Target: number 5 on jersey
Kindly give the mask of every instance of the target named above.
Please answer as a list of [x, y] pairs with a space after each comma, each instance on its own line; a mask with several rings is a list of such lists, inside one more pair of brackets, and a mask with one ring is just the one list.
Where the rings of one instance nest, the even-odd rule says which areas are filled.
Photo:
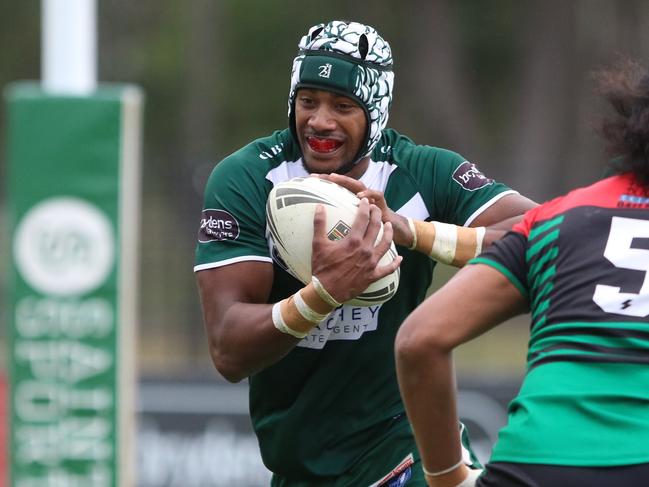
[[596, 285], [593, 301], [605, 312], [638, 317], [646, 317], [649, 313], [649, 249], [635, 248], [631, 247], [635, 238], [649, 239], [649, 221], [631, 218], [613, 217], [610, 232], [604, 252], [604, 256], [618, 268], [641, 271], [645, 273], [643, 283], [638, 294], [625, 292], [620, 292], [620, 287], [600, 284]]

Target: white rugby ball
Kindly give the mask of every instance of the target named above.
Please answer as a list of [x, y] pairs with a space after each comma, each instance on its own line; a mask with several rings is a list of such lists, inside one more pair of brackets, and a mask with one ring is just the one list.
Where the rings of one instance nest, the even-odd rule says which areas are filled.
[[[330, 241], [344, 238], [350, 230], [355, 218], [360, 200], [357, 196], [345, 188], [329, 181], [315, 177], [302, 177], [276, 184], [272, 189], [268, 197], [266, 211], [267, 227], [271, 234], [277, 253], [291, 274], [305, 284], [311, 281], [311, 262], [314, 212], [317, 204], [323, 204], [326, 211], [326, 232]], [[398, 267], [394, 272], [374, 282], [360, 295], [344, 304], [358, 306], [367, 306], [378, 305], [390, 299], [396, 293], [399, 283], [400, 271]], [[380, 260], [379, 265], [387, 265], [398, 255], [393, 241], [390, 247]], [[382, 225], [376, 243], [380, 241], [383, 231]]]

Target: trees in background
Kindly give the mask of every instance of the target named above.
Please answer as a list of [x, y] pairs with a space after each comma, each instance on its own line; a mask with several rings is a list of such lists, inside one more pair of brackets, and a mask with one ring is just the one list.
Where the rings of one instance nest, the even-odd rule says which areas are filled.
[[[207, 358], [192, 271], [194, 246], [203, 186], [214, 163], [249, 140], [286, 125], [286, 102], [291, 64], [299, 37], [309, 25], [335, 17], [371, 23], [392, 43], [395, 59], [395, 97], [390, 125], [424, 143], [455, 149], [493, 175], [537, 200], [546, 200], [574, 186], [588, 183], [599, 177], [606, 161], [591, 129], [599, 111], [591, 92], [590, 70], [608, 65], [619, 54], [643, 60], [649, 53], [649, 3], [643, 0], [423, 0], [362, 2], [299, 0], [194, 0], [185, 3], [172, 0], [113, 0], [99, 3], [99, 76], [101, 81], [135, 82], [146, 90], [142, 234], [142, 300], [141, 311], [146, 363], [173, 366], [179, 343], [196, 356]], [[17, 79], [37, 79], [40, 75], [40, 2], [0, 2], [0, 86]]]

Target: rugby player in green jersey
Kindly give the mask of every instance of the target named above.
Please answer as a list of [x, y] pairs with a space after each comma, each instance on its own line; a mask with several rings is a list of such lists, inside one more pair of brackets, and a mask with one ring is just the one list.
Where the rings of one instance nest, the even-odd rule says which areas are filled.
[[[312, 27], [300, 42], [291, 75], [288, 128], [256, 140], [219, 162], [207, 182], [197, 246], [195, 268], [211, 356], [218, 371], [232, 382], [248, 378], [250, 386], [250, 414], [265, 465], [273, 472], [272, 486], [425, 486], [417, 450], [399, 393], [393, 351], [395, 335], [404, 318], [425, 298], [436, 260], [461, 265], [509, 228], [508, 222], [536, 204], [482, 174], [476, 166], [455, 152], [421, 145], [386, 127], [394, 79], [390, 46], [373, 28], [356, 22], [334, 21]], [[315, 173], [347, 186], [362, 197], [357, 218], [348, 237], [332, 243], [322, 233], [322, 212], [316, 212], [312, 259], [313, 281], [305, 286], [286, 271], [266, 228], [265, 209], [267, 196], [275, 183]], [[372, 282], [399, 267], [402, 276], [397, 294], [383, 305], [357, 307], [342, 304], [360, 293]], [[392, 238], [400, 255], [389, 266], [376, 266]], [[478, 466], [466, 443], [466, 434], [458, 427], [456, 434], [465, 441], [464, 459], [467, 465]], [[373, 247], [382, 220], [385, 226], [383, 243]]]
[[467, 266], [407, 318], [397, 335], [396, 351], [399, 382], [431, 487], [454, 485], [470, 473], [463, 463], [462, 447], [457, 438], [457, 418], [451, 353], [455, 347], [485, 332], [510, 317], [528, 311], [532, 312], [526, 376], [517, 397], [510, 403], [508, 423], [500, 432], [490, 460], [476, 484], [480, 487], [578, 487], [641, 486], [649, 483], [649, 73], [630, 63], [617, 70], [600, 73], [601, 93], [614, 109], [614, 115], [604, 121], [602, 133], [614, 161], [614, 175], [585, 188], [578, 189], [529, 211], [515, 228]]

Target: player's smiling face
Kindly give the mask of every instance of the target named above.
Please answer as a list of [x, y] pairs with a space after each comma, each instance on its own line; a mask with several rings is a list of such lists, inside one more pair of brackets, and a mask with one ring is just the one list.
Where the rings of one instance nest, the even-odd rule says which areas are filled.
[[367, 127], [367, 122], [364, 110], [358, 103], [347, 97], [331, 92], [322, 90], [302, 88], [298, 90], [295, 103], [295, 112], [296, 130], [302, 151], [304, 163], [307, 170], [312, 173], [326, 173], [337, 172], [343, 174], [347, 173], [353, 168], [352, 163], [364, 140]]

